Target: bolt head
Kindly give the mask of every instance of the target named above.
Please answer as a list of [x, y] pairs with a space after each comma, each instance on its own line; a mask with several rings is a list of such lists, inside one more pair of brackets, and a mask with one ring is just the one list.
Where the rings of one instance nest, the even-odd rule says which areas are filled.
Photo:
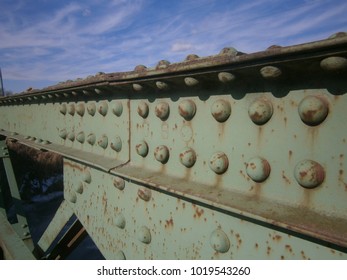
[[256, 182], [262, 182], [266, 180], [270, 174], [271, 169], [270, 165], [267, 160], [260, 157], [254, 157], [248, 161], [246, 169], [246, 172], [251, 179]]
[[248, 112], [249, 116], [254, 123], [258, 125], [262, 125], [268, 122], [272, 116], [273, 112], [273, 107], [270, 101], [266, 99], [260, 98], [262, 99], [255, 100], [250, 106]]
[[300, 103], [298, 107], [298, 112], [301, 119], [304, 123], [311, 126], [315, 126], [318, 125], [324, 121], [328, 115], [329, 109], [327, 101], [322, 97], [314, 96], [306, 96]]
[[211, 111], [212, 116], [219, 122], [225, 122], [229, 117], [231, 113], [231, 106], [229, 102], [225, 100], [219, 99], [212, 104]]
[[229, 163], [228, 158], [225, 153], [221, 152], [217, 152], [211, 156], [209, 163], [210, 168], [217, 174], [221, 174], [225, 173], [228, 168]]
[[180, 162], [185, 166], [188, 168], [190, 168], [195, 164], [196, 160], [196, 154], [194, 150], [189, 148], [188, 148], [181, 152], [179, 156], [180, 158]]
[[136, 150], [137, 154], [143, 157], [146, 157], [148, 153], [148, 144], [144, 141], [141, 142], [136, 145]]
[[324, 169], [319, 163], [312, 160], [301, 160], [295, 167], [294, 172], [294, 176], [297, 181], [302, 187], [311, 189], [317, 187], [323, 183], [325, 177], [325, 173]]
[[178, 111], [181, 116], [186, 120], [188, 121], [192, 119], [195, 115], [196, 111], [196, 106], [193, 100], [187, 99], [189, 100], [185, 100], [181, 101], [178, 107]]
[[169, 150], [166, 146], [162, 145], [157, 147], [156, 147], [154, 151], [154, 155], [155, 159], [163, 164], [166, 164], [169, 158]]

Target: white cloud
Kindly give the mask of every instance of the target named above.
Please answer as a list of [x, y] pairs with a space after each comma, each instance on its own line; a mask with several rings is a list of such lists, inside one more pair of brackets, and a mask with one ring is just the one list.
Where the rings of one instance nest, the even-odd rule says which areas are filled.
[[173, 43], [173, 44], [170, 50], [173, 52], [182, 52], [190, 50], [194, 48], [192, 44], [188, 43], [176, 42], [178, 43]]

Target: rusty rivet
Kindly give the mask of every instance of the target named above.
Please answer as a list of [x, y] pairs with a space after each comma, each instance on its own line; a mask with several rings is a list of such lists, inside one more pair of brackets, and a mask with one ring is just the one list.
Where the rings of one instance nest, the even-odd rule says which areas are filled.
[[122, 115], [123, 110], [123, 106], [121, 101], [116, 101], [114, 105], [112, 110], [113, 114], [119, 117]]
[[96, 141], [96, 137], [95, 134], [91, 133], [87, 136], [87, 142], [91, 145], [93, 146], [94, 145]]
[[170, 62], [166, 60], [160, 60], [156, 66], [156, 69], [163, 69], [167, 68], [170, 64]]
[[147, 118], [147, 117], [149, 113], [149, 108], [147, 103], [143, 101], [141, 101], [138, 106], [137, 111], [139, 115], [143, 118]]
[[227, 72], [220, 72], [219, 74], [218, 72], [218, 77], [219, 81], [221, 81], [223, 83], [229, 83], [235, 80], [236, 76], [231, 73]]
[[85, 140], [85, 135], [83, 131], [81, 132], [79, 132], [76, 137], [76, 139], [79, 143], [83, 144]]
[[114, 141], [110, 143], [111, 148], [117, 152], [120, 152], [122, 148], [122, 141], [120, 137], [118, 136], [117, 135], [114, 139]]
[[84, 170], [83, 172], [82, 179], [84, 182], [89, 184], [90, 182], [91, 184], [91, 174], [89, 170]]
[[144, 65], [137, 65], [134, 69], [135, 72], [142, 72], [147, 70], [147, 67]]
[[101, 95], [106, 92], [103, 91], [103, 90], [96, 88], [94, 90], [96, 94]]
[[120, 177], [115, 177], [113, 181], [113, 183], [116, 188], [120, 190], [123, 190], [125, 187], [125, 183], [124, 179], [123, 179]]
[[169, 89], [169, 85], [165, 82], [161, 81], [157, 81], [156, 84], [157, 88], [161, 90], [165, 90]]
[[194, 150], [190, 148], [186, 148], [183, 152], [181, 152], [179, 156], [180, 160], [181, 163], [188, 168], [192, 167], [195, 164], [196, 160], [196, 154]]
[[66, 139], [68, 134], [66, 129], [63, 129], [59, 131], [59, 137], [65, 140]]
[[195, 54], [190, 54], [186, 56], [185, 61], [191, 61], [195, 60], [199, 58], [199, 56]]
[[132, 86], [135, 91], [139, 91], [143, 90], [143, 86], [140, 84], [133, 84]]
[[47, 140], [43, 140], [42, 144], [46, 145], [51, 144], [51, 142]]
[[72, 203], [76, 203], [77, 199], [77, 196], [75, 192], [71, 192], [69, 196], [69, 201]]
[[314, 188], [320, 185], [324, 180], [325, 176], [325, 172], [323, 167], [318, 163], [312, 160], [301, 160], [295, 167], [294, 172], [294, 176], [297, 181], [302, 187], [309, 188]]
[[43, 140], [38, 138], [38, 139], [35, 140], [35, 143], [39, 144], [43, 142]]
[[221, 152], [215, 152], [217, 153], [213, 154], [211, 158], [210, 157], [209, 165], [212, 170], [216, 173], [219, 174], [223, 174], [228, 168], [229, 163], [228, 158], [225, 153]]
[[82, 117], [84, 115], [85, 111], [85, 107], [83, 103], [79, 103], [76, 107], [76, 111], [78, 115]]
[[67, 107], [66, 104], [61, 104], [60, 109], [59, 110], [61, 114], [66, 115], [67, 111]]
[[117, 260], [126, 260], [126, 259], [125, 255], [123, 251], [120, 250], [116, 252], [112, 258], [112, 259]]
[[144, 226], [140, 227], [137, 234], [138, 240], [142, 242], [142, 243], [149, 244], [151, 241], [151, 234], [149, 228], [145, 227], [147, 226]]
[[275, 79], [281, 76], [282, 72], [278, 67], [272, 66], [266, 66], [260, 69], [260, 74], [261, 74], [263, 78], [268, 79]]
[[225, 253], [229, 250], [230, 246], [230, 242], [228, 237], [225, 233], [225, 232], [219, 229], [217, 229], [213, 231], [210, 237], [210, 244], [212, 248], [216, 251], [220, 253]]
[[106, 149], [108, 145], [108, 137], [106, 135], [102, 135], [100, 139], [98, 140], [98, 144], [101, 148]]
[[225, 100], [219, 99], [212, 104], [211, 108], [211, 112], [214, 118], [219, 122], [225, 122], [229, 117], [231, 113], [231, 106], [229, 102]]
[[347, 32], [339, 32], [335, 33], [328, 37], [330, 39], [340, 38], [345, 37], [347, 36]]
[[166, 146], [162, 145], [161, 146], [157, 146], [154, 151], [154, 157], [155, 157], [157, 161], [161, 162], [163, 164], [167, 163], [167, 162], [169, 158], [169, 150]]
[[68, 133], [67, 137], [69, 140], [73, 142], [75, 140], [75, 136], [74, 132], [69, 132], [71, 133]]
[[186, 120], [188, 121], [191, 120], [194, 116], [196, 112], [196, 106], [193, 100], [188, 99], [190, 100], [184, 100], [181, 102], [180, 103], [178, 107], [179, 114]]
[[168, 103], [166, 102], [160, 102], [156, 105], [155, 109], [155, 113], [157, 117], [164, 121], [169, 117], [170, 112], [170, 108]]
[[124, 218], [123, 214], [119, 213], [121, 214], [116, 215], [115, 219], [114, 221], [116, 226], [121, 229], [124, 229], [126, 224], [125, 217]]
[[107, 102], [101, 102], [101, 104], [99, 106], [98, 111], [102, 116], [106, 116], [106, 115], [108, 111], [108, 106]]
[[190, 77], [186, 77], [185, 79], [184, 77], [184, 81], [187, 86], [191, 87], [195, 86], [199, 84], [199, 80], [195, 79], [197, 78]]
[[81, 182], [77, 183], [75, 186], [75, 190], [77, 193], [82, 194], [83, 192], [83, 183]]
[[224, 55], [237, 56], [239, 53], [236, 48], [232, 47], [227, 47], [223, 48], [220, 52], [219, 55]]
[[262, 182], [266, 180], [270, 174], [271, 169], [270, 165], [267, 160], [260, 157], [254, 157], [248, 161], [246, 169], [247, 174], [253, 181], [258, 182]]
[[272, 116], [273, 112], [273, 107], [270, 101], [266, 99], [262, 98], [255, 100], [250, 106], [248, 110], [248, 112], [249, 116], [254, 123], [258, 125], [262, 125], [269, 121]]
[[137, 193], [140, 198], [145, 201], [149, 201], [151, 198], [151, 190], [144, 188], [140, 188], [142, 189], [139, 189]]
[[67, 107], [67, 111], [72, 117], [75, 113], [75, 108], [74, 104], [69, 104]]
[[338, 71], [347, 68], [347, 58], [341, 57], [330, 57], [323, 59], [320, 64], [320, 65], [323, 70], [330, 71]]
[[86, 90], [82, 90], [83, 94], [87, 96], [90, 96], [92, 93], [91, 92]]
[[148, 153], [148, 144], [144, 141], [140, 142], [140, 143], [136, 145], [136, 148], [137, 154], [143, 157], [146, 157]]
[[96, 107], [95, 103], [89, 103], [87, 106], [87, 111], [89, 115], [94, 116], [96, 112]]
[[302, 121], [306, 124], [312, 126], [318, 125], [324, 121], [328, 114], [329, 109], [328, 106], [327, 102], [322, 97], [312, 96], [306, 96], [300, 103], [298, 107], [298, 112]]

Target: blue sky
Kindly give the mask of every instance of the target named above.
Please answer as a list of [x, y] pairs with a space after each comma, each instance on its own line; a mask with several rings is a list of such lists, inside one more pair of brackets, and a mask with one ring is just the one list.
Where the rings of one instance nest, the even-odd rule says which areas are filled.
[[285, 46], [324, 39], [339, 31], [347, 31], [347, 0], [294, 0], [290, 1], [268, 0], [249, 1], [219, 0], [90, 0], [81, 1], [53, 0], [0, 0], [0, 66], [2, 70], [5, 89], [17, 92], [23, 91], [29, 87], [40, 88], [70, 79], [82, 78], [100, 72], [115, 72], [132, 70], [140, 63], [152, 68], [160, 59], [166, 59], [173, 63], [181, 61], [189, 54], [194, 53], [203, 56], [217, 54], [223, 47], [231, 46], [243, 52], [249, 53], [263, 50], [274, 44]]

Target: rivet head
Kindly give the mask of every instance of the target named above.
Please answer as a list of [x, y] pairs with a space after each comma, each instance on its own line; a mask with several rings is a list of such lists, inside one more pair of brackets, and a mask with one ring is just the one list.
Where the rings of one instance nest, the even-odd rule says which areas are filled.
[[162, 145], [161, 146], [157, 146], [154, 151], [154, 155], [155, 159], [163, 164], [167, 163], [167, 162], [169, 158], [169, 150], [166, 146]]
[[147, 67], [144, 65], [137, 65], [134, 69], [135, 72], [143, 72], [147, 70]]
[[195, 78], [190, 77], [186, 77], [185, 79], [184, 77], [184, 81], [187, 86], [191, 87], [195, 86], [199, 84], [199, 80], [198, 80]]
[[123, 179], [120, 177], [116, 177], [113, 179], [113, 183], [116, 188], [120, 190], [123, 190], [125, 187], [125, 183], [124, 179]]
[[219, 55], [224, 55], [237, 56], [239, 53], [236, 48], [232, 47], [227, 47], [223, 48], [220, 52]]
[[157, 88], [161, 90], [167, 90], [169, 89], [169, 85], [165, 82], [161, 81], [157, 81], [156, 84]]
[[124, 229], [126, 224], [125, 217], [124, 218], [123, 214], [119, 213], [121, 214], [116, 215], [115, 219], [114, 221], [116, 226], [121, 229]]
[[113, 150], [117, 152], [120, 152], [122, 148], [122, 141], [120, 137], [118, 136], [117, 135], [114, 139], [113, 143], [112, 141], [110, 145]]
[[135, 91], [139, 91], [143, 90], [143, 86], [140, 84], [133, 84], [132, 86]]
[[347, 58], [341, 57], [330, 57], [323, 59], [320, 64], [320, 65], [323, 70], [330, 71], [338, 71], [347, 68]]
[[166, 102], [160, 102], [156, 105], [155, 109], [155, 113], [157, 117], [164, 121], [169, 117], [170, 112], [170, 108], [168, 103]]
[[83, 192], [83, 184], [84, 183], [80, 182], [78, 183], [74, 186], [75, 188], [76, 193], [82, 194]]
[[145, 201], [149, 201], [151, 198], [151, 190], [144, 188], [140, 188], [142, 189], [139, 189], [137, 193], [140, 198]]
[[270, 174], [271, 169], [270, 165], [267, 160], [260, 157], [254, 157], [248, 161], [246, 169], [247, 174], [253, 181], [258, 182], [262, 182], [266, 180]]
[[195, 164], [196, 160], [196, 154], [194, 150], [190, 148], [188, 148], [181, 152], [179, 156], [180, 160], [181, 163], [188, 168], [192, 167]]
[[329, 111], [327, 102], [322, 98], [321, 97], [313, 96], [306, 96], [300, 103], [298, 107], [298, 112], [302, 121], [306, 124], [312, 126], [318, 125], [319, 124], [323, 122], [327, 116]]
[[260, 98], [262, 99], [255, 100], [250, 106], [248, 112], [249, 116], [254, 123], [258, 125], [262, 125], [269, 121], [272, 116], [273, 112], [273, 107], [270, 101], [266, 99]]
[[93, 146], [94, 145], [96, 141], [96, 137], [95, 134], [91, 133], [87, 136], [87, 142], [91, 145]]
[[63, 129], [59, 131], [59, 137], [65, 140], [66, 139], [68, 134], [66, 129]]
[[81, 132], [80, 132], [77, 134], [76, 139], [79, 143], [83, 144], [85, 141], [85, 135], [83, 131]]
[[102, 116], [106, 116], [108, 111], [108, 106], [107, 102], [101, 102], [101, 104], [99, 106], [98, 111]]
[[278, 67], [272, 66], [266, 66], [260, 69], [260, 74], [261, 74], [263, 78], [268, 79], [275, 79], [281, 76], [282, 72]]
[[309, 189], [314, 188], [320, 185], [324, 180], [325, 176], [325, 172], [323, 167], [318, 163], [312, 160], [301, 160], [295, 167], [294, 172], [294, 176], [297, 181], [302, 187], [309, 188]]
[[71, 141], [73, 142], [75, 139], [75, 133], [74, 132], [70, 132], [69, 134], [68, 132], [67, 138]]
[[96, 112], [96, 107], [95, 103], [89, 103], [87, 106], [87, 111], [89, 115], [94, 116]]
[[142, 101], [142, 102], [139, 103], [137, 110], [138, 114], [143, 118], [147, 118], [147, 117], [149, 113], [149, 108], [147, 103]]
[[61, 104], [60, 109], [59, 110], [61, 114], [66, 115], [67, 111], [67, 107], [66, 104]]
[[112, 110], [113, 114], [119, 117], [122, 115], [123, 110], [123, 106], [121, 102], [119, 101], [115, 102], [115, 103]]
[[83, 103], [79, 103], [76, 107], [76, 111], [78, 115], [82, 117], [84, 115], [85, 111], [85, 107]]
[[75, 113], [75, 108], [74, 104], [69, 104], [67, 107], [67, 112], [71, 115], [73, 116]]
[[196, 112], [196, 106], [194, 102], [195, 101], [189, 100], [184, 100], [179, 104], [178, 109], [178, 111], [181, 116], [186, 120], [188, 121], [192, 119], [194, 116]]
[[83, 174], [82, 179], [85, 183], [89, 183], [87, 184], [91, 183], [91, 175], [90, 171], [86, 170], [84, 170]]
[[218, 73], [218, 78], [220, 82], [225, 83], [229, 83], [235, 80], [236, 76], [231, 73], [227, 72], [222, 72]]
[[212, 104], [211, 109], [211, 113], [214, 118], [219, 122], [225, 122], [229, 117], [231, 113], [231, 106], [229, 102], [225, 100], [219, 99]]
[[167, 68], [170, 64], [170, 62], [166, 60], [160, 60], [156, 66], [156, 69], [163, 69]]
[[137, 154], [143, 157], [146, 157], [148, 153], [148, 144], [144, 141], [141, 142], [136, 145], [136, 150]]
[[76, 203], [77, 199], [77, 196], [75, 192], [71, 192], [69, 196], [69, 201], [72, 203]]
[[151, 241], [151, 234], [149, 228], [145, 227], [147, 226], [144, 226], [140, 227], [137, 234], [138, 240], [142, 242], [142, 243], [149, 244]]
[[229, 239], [225, 233], [225, 232], [219, 229], [215, 229], [217, 230], [213, 231], [210, 237], [210, 244], [212, 248], [216, 251], [220, 253], [225, 253], [229, 250], [230, 246], [230, 242]]
[[210, 159], [209, 164], [210, 167], [214, 172], [218, 174], [222, 174], [225, 173], [228, 168], [229, 163], [228, 158], [225, 153], [221, 152], [216, 152], [215, 155], [214, 153]]
[[106, 149], [108, 145], [108, 137], [106, 135], [102, 135], [100, 139], [98, 140], [98, 144], [101, 148]]
[[192, 61], [200, 58], [199, 57], [199, 56], [195, 54], [190, 54], [186, 56], [185, 61]]

